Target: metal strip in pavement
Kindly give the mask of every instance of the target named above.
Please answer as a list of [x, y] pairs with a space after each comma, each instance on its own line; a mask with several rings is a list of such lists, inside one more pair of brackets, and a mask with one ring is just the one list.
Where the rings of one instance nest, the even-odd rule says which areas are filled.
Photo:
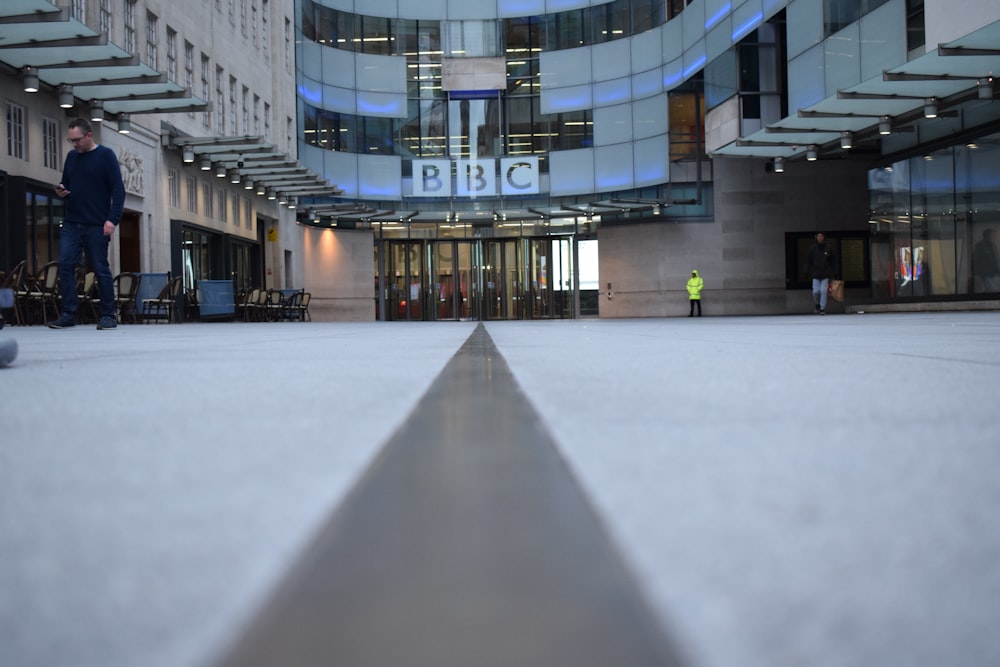
[[589, 667], [673, 667], [681, 664], [581, 490], [481, 323], [447, 366], [261, 612], [219, 664], [223, 667], [291, 666], [384, 667]]

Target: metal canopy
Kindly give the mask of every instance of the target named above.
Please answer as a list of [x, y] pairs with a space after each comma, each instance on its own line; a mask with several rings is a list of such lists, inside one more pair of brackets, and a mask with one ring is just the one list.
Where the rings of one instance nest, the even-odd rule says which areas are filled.
[[6, 0], [0, 4], [0, 64], [19, 72], [29, 67], [36, 73], [41, 84], [55, 89], [65, 84], [72, 85], [74, 98], [88, 104], [94, 101], [102, 101], [105, 113], [114, 116], [121, 113], [134, 114], [208, 110], [209, 103], [193, 95], [184, 86], [168, 81], [166, 75], [140, 62], [138, 57], [107, 41], [107, 36], [70, 17], [68, 12], [45, 0]]
[[214, 171], [224, 170], [226, 177], [249, 178], [253, 184], [272, 188], [287, 196], [325, 197], [342, 195], [343, 191], [320, 175], [314, 173], [258, 136], [186, 137], [167, 125], [169, 131], [161, 137], [161, 145], [166, 148], [188, 153], [192, 160], [192, 168], [201, 168], [202, 162], [207, 160]]
[[[993, 77], [1000, 71], [1000, 20], [961, 38], [940, 46], [933, 51], [844, 90], [775, 123], [713, 151], [713, 155], [795, 159], [804, 156], [810, 148], [820, 155], [844, 155], [866, 143], [870, 149], [879, 149], [880, 123], [896, 133], [936, 122], [936, 118], [924, 118], [924, 104], [932, 98], [940, 116], [954, 116], [971, 110], [977, 118], [1000, 119], [1000, 103], [996, 103], [997, 87]], [[848, 134], [852, 148], [841, 148], [844, 132]]]

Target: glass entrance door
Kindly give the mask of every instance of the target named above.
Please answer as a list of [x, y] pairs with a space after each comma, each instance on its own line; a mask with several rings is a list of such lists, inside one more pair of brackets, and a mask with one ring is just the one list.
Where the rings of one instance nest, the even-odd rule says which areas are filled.
[[520, 275], [522, 263], [519, 259], [519, 239], [491, 239], [483, 241], [483, 319], [491, 320], [522, 319], [526, 317], [521, 308], [523, 301], [523, 281]]
[[425, 320], [424, 301], [424, 285], [426, 284], [423, 251], [423, 243], [419, 241], [396, 241], [386, 244], [388, 293], [386, 307], [386, 319], [390, 321]]
[[572, 252], [573, 248], [572, 238], [546, 237], [527, 239], [528, 299], [531, 319], [559, 318], [573, 318], [575, 310], [575, 294]]
[[573, 237], [543, 237], [457, 240], [387, 240], [380, 246], [385, 259], [385, 321], [439, 320], [496, 320], [573, 318], [576, 312]]
[[433, 278], [431, 298], [431, 315], [434, 320], [458, 320], [479, 319], [476, 305], [480, 281], [476, 242], [449, 240], [428, 243], [430, 273]]

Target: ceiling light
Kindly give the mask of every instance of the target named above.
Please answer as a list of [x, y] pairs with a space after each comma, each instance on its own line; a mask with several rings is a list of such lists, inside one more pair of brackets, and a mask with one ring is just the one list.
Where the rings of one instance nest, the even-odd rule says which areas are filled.
[[892, 126], [891, 120], [890, 116], [881, 116], [879, 120], [878, 127], [878, 131], [880, 135], [887, 135], [891, 134]]
[[775, 173], [784, 173], [784, 159], [781, 157], [776, 157], [774, 160], [773, 169]]
[[182, 149], [182, 156], [183, 162], [188, 164], [194, 162], [194, 151], [190, 146], [186, 145]]
[[847, 150], [851, 149], [853, 146], [853, 140], [852, 133], [848, 131], [842, 131], [840, 139], [840, 145], [842, 149]]
[[818, 157], [816, 146], [812, 146], [807, 149], [806, 156], [807, 161], [816, 161]]
[[99, 100], [90, 100], [90, 120], [93, 122], [103, 122], [104, 118], [104, 111], [103, 102]]
[[992, 100], [994, 95], [993, 82], [993, 77], [988, 77], [978, 82], [978, 98], [982, 100]]
[[278, 194], [277, 192], [277, 200], [279, 205], [285, 205], [288, 201], [286, 195], [285, 197], [284, 193], [279, 192]]
[[36, 68], [25, 66], [22, 71], [23, 89], [25, 92], [32, 93], [38, 92], [39, 88], [39, 80]]
[[59, 88], [58, 98], [60, 107], [66, 109], [72, 108], [75, 104], [73, 86], [68, 84], [62, 84]]
[[269, 188], [266, 188], [266, 195], [268, 200], [274, 200], [278, 197], [277, 196], [275, 189], [271, 187], [267, 187]]
[[215, 173], [216, 177], [221, 178], [226, 177], [227, 173], [227, 169], [223, 163], [217, 163], [215, 166]]
[[287, 201], [287, 205], [289, 209], [295, 209], [297, 205], [297, 198], [294, 196], [290, 196]]
[[255, 188], [255, 194], [262, 196], [266, 194], [266, 190], [265, 185], [261, 182], [257, 182]]
[[228, 174], [230, 183], [234, 184], [238, 184], [240, 181], [240, 177], [239, 173], [237, 169], [229, 169]]
[[242, 185], [245, 190], [252, 190], [254, 187], [253, 181], [249, 175], [243, 177]]
[[937, 98], [931, 97], [924, 100], [924, 116], [929, 119], [937, 117], [938, 113]]
[[117, 117], [117, 124], [118, 128], [117, 131], [121, 134], [129, 134], [132, 128], [129, 114], [125, 113], [119, 113]]
[[211, 160], [208, 155], [204, 155], [201, 159], [200, 164], [200, 169], [203, 171], [210, 171], [212, 167]]

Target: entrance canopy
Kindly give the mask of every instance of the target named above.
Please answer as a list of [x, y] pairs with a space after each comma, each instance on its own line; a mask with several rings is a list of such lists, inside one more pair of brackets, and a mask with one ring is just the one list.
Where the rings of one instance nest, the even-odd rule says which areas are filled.
[[763, 129], [713, 151], [716, 155], [795, 159], [856, 151], [867, 142], [870, 149], [880, 149], [883, 153], [903, 150], [919, 144], [923, 136], [940, 137], [940, 132], [931, 124], [954, 118], [948, 133], [955, 134], [1000, 118], [1000, 105], [993, 102], [997, 94], [995, 76], [1000, 70], [1000, 20], [961, 38], [939, 46], [933, 51], [846, 89]]
[[123, 114], [132, 114], [208, 110], [209, 104], [178, 83], [168, 80], [167, 75], [139, 61], [139, 57], [109, 42], [107, 36], [70, 17], [69, 12], [45, 0], [7, 0], [0, 4], [0, 64], [20, 72], [27, 91], [32, 83], [36, 90], [41, 86], [49, 87], [65, 98], [63, 106], [74, 107], [78, 101], [90, 106], [93, 118], [103, 120], [105, 114], [121, 121]]

